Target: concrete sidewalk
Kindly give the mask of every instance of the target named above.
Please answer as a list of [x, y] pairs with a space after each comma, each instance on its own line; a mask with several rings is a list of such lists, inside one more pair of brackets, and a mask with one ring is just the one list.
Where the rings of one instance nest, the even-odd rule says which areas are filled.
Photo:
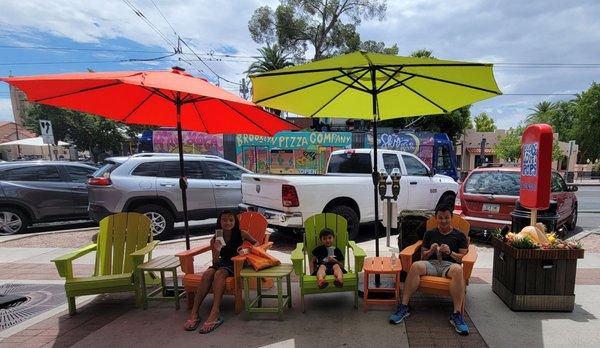
[[[356, 347], [373, 346], [387, 347], [408, 346], [489, 346], [493, 347], [522, 346], [534, 347], [567, 345], [578, 346], [595, 346], [600, 339], [600, 253], [588, 253], [578, 263], [576, 294], [576, 307], [573, 313], [511, 312], [491, 290], [491, 275], [493, 248], [481, 244], [478, 248], [479, 255], [467, 294], [466, 314], [472, 335], [465, 337], [458, 336], [449, 325], [448, 318], [452, 306], [448, 299], [418, 294], [411, 302], [412, 312], [404, 325], [392, 326], [386, 322], [393, 307], [381, 306], [364, 314], [361, 303], [358, 310], [353, 308], [352, 294], [328, 294], [307, 296], [307, 313], [300, 312], [298, 284], [293, 282], [293, 308], [285, 313], [281, 322], [266, 314], [257, 316], [256, 320], [246, 321], [245, 313], [234, 315], [232, 297], [225, 296], [222, 315], [226, 323], [211, 335], [200, 335], [182, 330], [182, 325], [188, 315], [186, 308], [176, 312], [172, 304], [152, 302], [147, 312], [135, 308], [132, 294], [103, 295], [78, 299], [79, 314], [69, 318], [65, 304], [29, 321], [0, 332], [0, 348], [21, 345], [34, 347], [43, 346], [64, 347], [73, 345], [82, 347], [135, 345], [140, 346], [166, 346], [183, 345], [260, 347], [264, 346], [299, 347], [319, 345]], [[73, 249], [69, 248], [0, 248], [0, 283], [39, 284], [63, 284], [50, 260]], [[73, 263], [76, 275], [90, 275], [93, 269], [94, 255], [91, 253]], [[184, 249], [183, 243], [162, 243], [154, 252], [154, 256], [171, 255]], [[271, 253], [284, 262], [289, 262], [292, 246], [275, 251]], [[196, 258], [195, 264], [200, 271], [210, 263], [210, 255], [204, 254]], [[369, 240], [358, 244], [370, 255], [375, 255], [375, 241]], [[203, 318], [207, 315], [211, 301], [209, 295], [201, 311]], [[381, 255], [391, 255], [381, 238]], [[206, 239], [192, 241], [192, 247], [207, 243]]]

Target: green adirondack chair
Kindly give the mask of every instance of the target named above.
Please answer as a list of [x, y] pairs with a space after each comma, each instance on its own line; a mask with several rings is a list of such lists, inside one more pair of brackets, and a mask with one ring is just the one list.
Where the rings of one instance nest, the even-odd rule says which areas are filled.
[[[97, 243], [89, 245], [52, 260], [55, 264], [60, 276], [66, 278], [65, 290], [68, 301], [69, 314], [73, 316], [76, 312], [75, 296], [79, 296], [108, 293], [134, 291], [136, 295], [136, 305], [139, 305], [140, 290], [139, 283], [135, 276], [135, 268], [144, 262], [146, 254], [150, 260], [152, 251], [159, 242], [153, 241], [149, 218], [144, 215], [136, 213], [120, 213], [101, 219], [97, 239]], [[95, 269], [93, 275], [89, 277], [74, 277], [72, 261], [92, 251], [96, 251]]]
[[[352, 291], [355, 297], [354, 306], [358, 309], [358, 273], [361, 272], [366, 254], [355, 242], [348, 240], [347, 220], [341, 216], [330, 213], [323, 213], [312, 216], [305, 220], [304, 226], [305, 230], [304, 237], [304, 243], [298, 243], [296, 248], [292, 253], [291, 257], [295, 273], [299, 276], [299, 282], [301, 293], [301, 297], [302, 311], [305, 312], [304, 294], [315, 294]], [[326, 227], [334, 231], [336, 247], [340, 249], [344, 255], [345, 265], [345, 269], [349, 272], [343, 276], [344, 284], [342, 288], [338, 288], [333, 285], [334, 275], [327, 275], [326, 279], [331, 285], [323, 290], [318, 288], [316, 276], [311, 276], [312, 270], [310, 266], [312, 258], [312, 250], [319, 245], [319, 232]], [[349, 253], [350, 248], [354, 256], [354, 269], [351, 268]]]

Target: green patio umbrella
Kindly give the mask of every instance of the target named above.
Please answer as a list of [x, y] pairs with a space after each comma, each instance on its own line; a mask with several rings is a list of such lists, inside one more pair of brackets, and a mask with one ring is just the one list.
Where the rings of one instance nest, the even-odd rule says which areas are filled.
[[[377, 157], [377, 121], [396, 118], [426, 115], [445, 114], [466, 105], [501, 94], [493, 75], [491, 64], [475, 63], [424, 58], [405, 57], [361, 52], [356, 52], [306, 64], [258, 74], [251, 76], [253, 88], [253, 101], [260, 105], [313, 117], [368, 119], [373, 121], [374, 156]], [[378, 170], [376, 160], [373, 167], [375, 209], [375, 218], [379, 219], [378, 204], [378, 193], [376, 182]], [[376, 242], [376, 255], [379, 256], [378, 224], [375, 224]]]

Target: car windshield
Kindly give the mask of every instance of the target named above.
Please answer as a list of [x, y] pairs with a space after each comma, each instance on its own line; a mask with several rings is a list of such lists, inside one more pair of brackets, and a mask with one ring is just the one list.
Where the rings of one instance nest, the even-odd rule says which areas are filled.
[[472, 173], [464, 185], [464, 192], [472, 194], [488, 194], [501, 195], [518, 196], [520, 188], [520, 172], [487, 171], [486, 171]]

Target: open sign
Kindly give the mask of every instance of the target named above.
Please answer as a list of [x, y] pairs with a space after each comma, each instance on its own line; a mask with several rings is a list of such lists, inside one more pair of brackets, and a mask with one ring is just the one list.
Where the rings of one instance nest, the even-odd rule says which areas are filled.
[[521, 157], [522, 161], [520, 183], [520, 204], [526, 208], [543, 210], [549, 208], [550, 199], [550, 195], [553, 136], [553, 131], [551, 126], [547, 124], [532, 124], [525, 129], [522, 138], [522, 150]]

